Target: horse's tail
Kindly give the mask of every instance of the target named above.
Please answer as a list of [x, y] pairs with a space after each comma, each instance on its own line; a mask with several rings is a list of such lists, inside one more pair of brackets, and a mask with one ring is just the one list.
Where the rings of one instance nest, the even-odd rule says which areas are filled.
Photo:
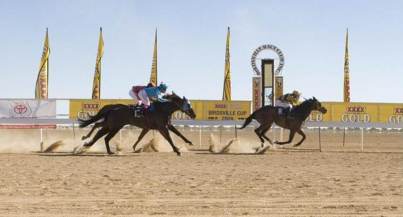
[[85, 120], [78, 118], [79, 126], [81, 128], [83, 128], [95, 122], [96, 122], [104, 117], [104, 113], [102, 113], [98, 112], [95, 116], [89, 116], [89, 119]]
[[101, 108], [95, 116], [89, 116], [89, 119], [85, 120], [78, 118], [79, 126], [81, 128], [83, 128], [106, 117], [106, 116], [109, 112], [109, 111], [117, 109], [126, 105], [120, 104], [114, 104], [110, 105], [107, 105]]
[[236, 129], [243, 129], [252, 122], [252, 121], [255, 117], [255, 112], [254, 112], [249, 116], [247, 117], [242, 127]]

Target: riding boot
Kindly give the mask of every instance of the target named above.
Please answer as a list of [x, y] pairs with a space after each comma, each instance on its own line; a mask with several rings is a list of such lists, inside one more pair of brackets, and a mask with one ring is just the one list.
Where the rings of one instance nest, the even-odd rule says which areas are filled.
[[288, 108], [287, 111], [287, 118], [293, 120], [291, 119], [295, 119], [294, 113], [291, 112], [291, 108]]
[[282, 108], [282, 111], [284, 112], [282, 112], [285, 117], [288, 117], [289, 113], [289, 108]]

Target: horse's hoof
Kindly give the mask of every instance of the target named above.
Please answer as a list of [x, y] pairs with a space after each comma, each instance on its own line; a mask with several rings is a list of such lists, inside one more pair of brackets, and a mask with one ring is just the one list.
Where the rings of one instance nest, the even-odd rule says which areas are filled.
[[274, 141], [274, 144], [279, 144], [279, 142], [278, 141]]
[[181, 152], [176, 152], [177, 154], [177, 156], [181, 156], [182, 155]]
[[84, 145], [82, 146], [78, 146], [73, 149], [73, 154], [77, 155], [80, 154], [81, 154], [87, 151], [89, 148], [89, 147]]
[[116, 153], [113, 152], [108, 152], [108, 155], [112, 155]]
[[141, 153], [143, 150], [143, 148], [140, 148], [136, 150], [133, 150], [133, 153]]
[[297, 144], [293, 145], [293, 147], [297, 147], [301, 145], [302, 144]]
[[261, 148], [265, 147], [264, 146], [264, 143], [261, 143]]
[[81, 140], [84, 140], [88, 137], [83, 136], [82, 135]]
[[72, 152], [74, 154], [78, 154], [79, 146], [78, 146], [74, 148]]
[[188, 144], [192, 146], [194, 146], [194, 144], [193, 143], [189, 141]]

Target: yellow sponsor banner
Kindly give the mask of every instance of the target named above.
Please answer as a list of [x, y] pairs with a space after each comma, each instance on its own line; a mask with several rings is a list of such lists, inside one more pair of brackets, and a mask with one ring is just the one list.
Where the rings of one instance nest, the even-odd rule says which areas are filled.
[[[403, 104], [381, 103], [354, 103], [332, 102], [323, 102], [322, 105], [329, 111], [325, 114], [315, 111], [312, 112], [308, 119], [309, 121], [326, 122], [350, 122], [373, 123], [403, 123]], [[245, 120], [251, 113], [251, 101], [232, 101], [210, 100], [191, 100], [191, 104], [196, 116], [196, 120]], [[70, 108], [69, 115], [70, 119], [76, 119], [79, 117], [84, 119], [88, 117], [88, 115], [94, 115], [104, 106], [110, 104], [134, 104], [134, 101], [130, 99], [108, 99], [102, 100], [79, 99], [75, 100], [70, 100]], [[172, 119], [177, 120], [186, 120], [190, 119], [187, 115], [180, 111], [173, 113]]]
[[276, 99], [280, 98], [283, 94], [283, 76], [276, 76], [275, 79], [275, 97]]
[[[196, 115], [196, 120], [244, 120], [250, 115], [251, 111], [251, 101], [231, 101], [197, 100], [191, 100], [191, 104], [194, 111]], [[75, 100], [70, 100], [70, 106], [69, 115], [70, 119], [77, 119], [78, 117], [82, 119], [86, 119], [90, 115], [94, 115], [104, 106], [110, 104], [134, 104], [133, 100], [129, 99], [108, 99], [102, 100], [80, 99]], [[172, 119], [177, 120], [186, 120], [190, 119], [187, 115], [180, 111], [173, 113]]]
[[[251, 113], [251, 101], [231, 101], [209, 100], [191, 100], [191, 104], [194, 111], [196, 115], [196, 120], [243, 120], [247, 118]], [[181, 112], [177, 112], [173, 114], [173, 119], [177, 119], [184, 120], [191, 119]]]
[[252, 110], [255, 111], [261, 107], [262, 101], [262, 84], [261, 77], [253, 77], [252, 80]]
[[250, 102], [234, 101], [227, 102], [221, 101], [212, 101], [208, 102], [204, 102], [203, 105], [204, 120], [243, 120], [247, 118], [250, 114], [251, 104]]
[[130, 104], [134, 104], [134, 101], [131, 99], [106, 99], [101, 100], [81, 99], [75, 99], [69, 101], [69, 118], [71, 119], [75, 119], [79, 118], [84, 119], [88, 118], [88, 115], [94, 115], [104, 106], [110, 104], [124, 104], [128, 105]]
[[329, 111], [325, 114], [322, 114], [316, 111], [312, 112], [309, 118], [309, 121], [321, 121], [346, 122], [375, 123], [403, 123], [403, 104], [381, 103], [355, 103], [333, 102], [323, 102], [322, 105]]
[[382, 104], [384, 105], [380, 105], [379, 114], [379, 122], [386, 123], [395, 123], [393, 124], [403, 123], [403, 104]]
[[358, 122], [363, 123], [378, 122], [378, 107], [376, 104], [362, 103], [342, 103], [338, 104], [333, 104], [332, 107], [332, 113], [333, 121], [340, 122]]
[[320, 122], [324, 121], [322, 122], [332, 121], [332, 104], [330, 103], [322, 102], [321, 105], [327, 109], [327, 113], [325, 114], [323, 114], [318, 111], [312, 111], [309, 117], [308, 116], [308, 121]]
[[[192, 108], [194, 111], [196, 115], [196, 120], [203, 120], [201, 119], [200, 119], [202, 115], [203, 105], [199, 101], [195, 101], [193, 100], [191, 101], [190, 101]], [[181, 111], [177, 111], [172, 115], [172, 119], [175, 120], [191, 120], [191, 118]]]

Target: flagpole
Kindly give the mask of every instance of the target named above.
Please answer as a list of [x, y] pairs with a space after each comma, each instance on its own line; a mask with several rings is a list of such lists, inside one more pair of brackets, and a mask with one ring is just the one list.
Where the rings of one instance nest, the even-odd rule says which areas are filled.
[[[48, 55], [47, 61], [46, 65], [47, 63], [47, 85], [46, 83], [47, 89], [46, 98], [47, 100], [49, 93], [48, 95], [49, 91], [49, 59], [50, 55]], [[48, 26], [46, 29], [46, 37], [48, 41], [48, 51], [50, 48], [49, 42], [48, 31]]]
[[346, 33], [345, 44], [345, 48], [344, 67], [344, 73], [343, 97], [343, 102], [350, 102], [350, 88], [349, 63], [349, 54], [348, 45], [349, 47], [348, 41], [349, 33], [347, 28]]
[[[100, 72], [99, 75], [99, 91], [98, 89], [99, 95], [99, 101], [101, 98], [101, 80], [102, 82], [101, 78], [101, 74]], [[103, 40], [102, 29], [102, 25], [100, 28], [100, 33], [102, 37], [102, 42]], [[99, 64], [99, 71], [101, 72], [101, 64]], [[102, 55], [103, 57], [103, 52]], [[98, 64], [97, 62], [96, 64]]]
[[223, 95], [222, 100], [227, 101], [231, 101], [231, 90], [230, 71], [230, 48], [230, 27], [228, 27], [227, 31], [226, 44], [225, 57], [224, 76]]

